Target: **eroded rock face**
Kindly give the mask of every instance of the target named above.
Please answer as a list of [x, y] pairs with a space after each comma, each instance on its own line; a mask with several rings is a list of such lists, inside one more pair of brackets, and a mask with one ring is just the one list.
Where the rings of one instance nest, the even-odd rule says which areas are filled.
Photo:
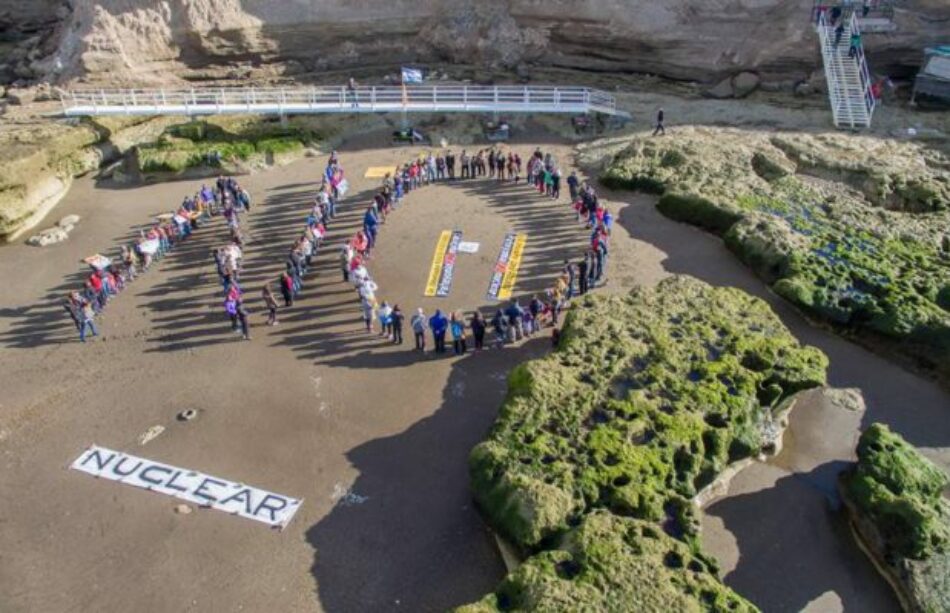
[[[475, 447], [469, 461], [475, 498], [497, 531], [525, 550], [556, 548], [533, 557], [478, 606], [507, 608], [504, 602], [522, 610], [577, 610], [587, 604], [594, 610], [616, 610], [610, 603], [641, 603], [621, 610], [655, 610], [657, 602], [680, 603], [673, 610], [722, 610], [750, 608], [740, 597], [714, 581], [716, 562], [699, 552], [698, 524], [692, 499], [731, 463], [755, 455], [774, 443], [776, 414], [792, 394], [823, 384], [828, 360], [818, 349], [800, 346], [765, 303], [733, 288], [715, 288], [689, 277], [671, 277], [651, 289], [638, 288], [626, 296], [587, 296], [572, 307], [557, 351], [546, 358], [518, 366], [509, 377], [509, 394], [488, 440]], [[559, 580], [558, 564], [573, 564], [584, 578], [573, 586]], [[695, 570], [703, 588], [665, 574], [685, 567]], [[606, 564], [594, 551], [616, 553], [616, 564]], [[685, 543], [693, 553], [687, 558], [679, 553]]]
[[[200, 76], [214, 66], [234, 72], [275, 65], [273, 74], [354, 67], [393, 66], [403, 62], [428, 62], [436, 60], [513, 68], [526, 63], [585, 70], [652, 73], [674, 78], [713, 82], [751, 69], [769, 81], [804, 80], [818, 63], [817, 43], [809, 22], [810, 5], [772, 0], [672, 0], [668, 2], [597, 0], [581, 3], [565, 0], [502, 0], [482, 3], [477, 0], [439, 0], [421, 3], [408, 0], [368, 0], [356, 3], [339, 0], [169, 0], [160, 4], [146, 0], [74, 0], [71, 12], [61, 21], [55, 40], [55, 51], [26, 66], [39, 76], [62, 80], [82, 76], [110, 82], [156, 80], [185, 75]], [[950, 14], [950, 6], [935, 0], [908, 1], [909, 10], [898, 12], [899, 31], [868, 45], [872, 64], [881, 72], [894, 75], [920, 63], [922, 45], [936, 38]]]

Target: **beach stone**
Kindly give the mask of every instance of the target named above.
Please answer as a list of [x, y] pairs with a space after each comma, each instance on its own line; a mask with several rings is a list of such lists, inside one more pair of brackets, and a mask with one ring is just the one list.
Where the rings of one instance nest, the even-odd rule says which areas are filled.
[[[11, 88], [7, 90], [6, 96], [10, 103], [16, 105], [26, 105], [32, 103], [35, 99], [36, 93], [34, 89], [28, 88]], [[17, 76], [22, 76], [18, 71]]]
[[758, 74], [750, 72], [741, 72], [732, 79], [732, 93], [734, 97], [739, 98], [746, 97], [758, 88], [760, 83], [760, 78]]
[[705, 92], [706, 96], [717, 99], [724, 99], [733, 97], [734, 93], [732, 79], [727, 78], [721, 81], [716, 85]]
[[62, 228], [56, 226], [42, 231], [28, 239], [27, 244], [34, 246], [43, 247], [62, 242], [68, 239], [68, 232]]
[[63, 228], [66, 226], [74, 226], [78, 224], [81, 219], [79, 215], [71, 214], [72, 215], [67, 215], [60, 219], [57, 224], [59, 227]]
[[805, 97], [813, 95], [815, 93], [815, 89], [807, 82], [804, 81], [796, 84], [793, 90], [794, 95], [800, 97]]
[[833, 406], [859, 413], [864, 413], [866, 407], [862, 392], [857, 388], [826, 388], [823, 392], [823, 394]]
[[175, 506], [174, 511], [178, 514], [186, 515], [191, 513], [193, 509], [189, 505], [183, 504], [179, 504]]

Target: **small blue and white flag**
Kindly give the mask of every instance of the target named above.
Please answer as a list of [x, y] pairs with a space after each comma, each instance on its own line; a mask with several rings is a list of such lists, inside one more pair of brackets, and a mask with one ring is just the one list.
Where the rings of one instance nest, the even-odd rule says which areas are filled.
[[403, 67], [401, 68], [402, 82], [404, 84], [421, 84], [423, 81], [423, 74], [421, 69]]

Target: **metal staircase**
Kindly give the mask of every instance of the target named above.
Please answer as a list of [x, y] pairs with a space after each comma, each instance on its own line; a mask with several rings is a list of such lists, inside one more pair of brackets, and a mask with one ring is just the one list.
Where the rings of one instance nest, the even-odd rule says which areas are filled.
[[849, 53], [851, 36], [856, 33], [860, 34], [859, 19], [853, 12], [849, 17], [841, 17], [844, 21], [844, 30], [836, 46], [836, 24], [832, 26], [827, 12], [820, 12], [816, 21], [816, 28], [818, 32], [834, 123], [836, 127], [853, 129], [870, 127], [875, 105], [875, 100], [871, 88], [872, 84], [862, 44], [858, 44], [856, 52], [853, 56]]

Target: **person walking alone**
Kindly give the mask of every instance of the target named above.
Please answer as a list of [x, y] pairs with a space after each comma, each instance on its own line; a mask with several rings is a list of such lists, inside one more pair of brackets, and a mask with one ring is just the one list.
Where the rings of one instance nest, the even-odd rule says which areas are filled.
[[653, 136], [657, 136], [658, 134], [665, 135], [665, 129], [664, 124], [665, 114], [663, 108], [659, 108], [657, 113], [656, 124]]

